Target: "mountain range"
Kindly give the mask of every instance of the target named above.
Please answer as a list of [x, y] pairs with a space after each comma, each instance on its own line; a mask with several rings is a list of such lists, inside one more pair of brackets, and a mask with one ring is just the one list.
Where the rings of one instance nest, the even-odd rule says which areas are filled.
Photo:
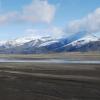
[[63, 52], [78, 52], [76, 51], [80, 52], [95, 51], [100, 51], [100, 38], [97, 37], [90, 33], [88, 33], [85, 31], [83, 32], [79, 32], [74, 34], [68, 35], [70, 36], [65, 36], [58, 38], [54, 38], [50, 36], [42, 37], [35, 37], [31, 35], [20, 38], [19, 38], [12, 40], [4, 41], [0, 41], [0, 54], [37, 54], [46, 53]]

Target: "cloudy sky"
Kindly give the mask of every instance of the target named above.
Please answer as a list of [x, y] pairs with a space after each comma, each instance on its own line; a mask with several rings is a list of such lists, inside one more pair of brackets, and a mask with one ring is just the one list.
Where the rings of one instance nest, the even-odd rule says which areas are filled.
[[94, 34], [100, 37], [100, 0], [0, 0], [0, 40], [12, 39], [23, 36], [27, 34], [33, 34], [36, 36], [47, 36], [45, 35], [59, 36], [63, 34], [67, 34], [66, 35], [77, 32], [82, 31], [86, 31]]

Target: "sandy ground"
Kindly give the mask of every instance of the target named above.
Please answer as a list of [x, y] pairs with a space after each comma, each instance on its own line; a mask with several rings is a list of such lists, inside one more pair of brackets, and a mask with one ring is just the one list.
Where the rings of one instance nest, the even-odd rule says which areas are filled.
[[40, 63], [36, 64], [32, 63], [26, 63], [0, 63], [0, 100], [100, 100], [100, 65], [98, 64], [50, 64], [46, 64]]

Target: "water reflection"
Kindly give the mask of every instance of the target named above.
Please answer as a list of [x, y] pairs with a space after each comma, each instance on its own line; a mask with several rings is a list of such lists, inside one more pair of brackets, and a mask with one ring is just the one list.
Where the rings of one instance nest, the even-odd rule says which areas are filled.
[[86, 60], [74, 60], [60, 59], [38, 59], [40, 60], [36, 59], [37, 60], [33, 59], [35, 60], [30, 60], [26, 59], [28, 60], [24, 59], [0, 59], [0, 62], [27, 62], [40, 63], [59, 63], [72, 64], [72, 63], [75, 64], [73, 63], [78, 64], [100, 64], [100, 61], [96, 61], [98, 60], [94, 61], [95, 60], [92, 61], [88, 60], [84, 61]]

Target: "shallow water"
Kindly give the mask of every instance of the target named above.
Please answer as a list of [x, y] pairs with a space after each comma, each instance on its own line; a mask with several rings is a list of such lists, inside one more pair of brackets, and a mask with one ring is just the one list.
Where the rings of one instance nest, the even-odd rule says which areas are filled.
[[100, 64], [100, 60], [96, 61], [98, 60], [89, 61], [91, 60], [74, 60], [60, 59], [41, 59], [37, 60], [39, 59], [34, 60], [36, 59], [32, 60], [20, 59], [0, 59], [0, 62], [27, 62], [40, 63], [56, 63], [69, 64]]

